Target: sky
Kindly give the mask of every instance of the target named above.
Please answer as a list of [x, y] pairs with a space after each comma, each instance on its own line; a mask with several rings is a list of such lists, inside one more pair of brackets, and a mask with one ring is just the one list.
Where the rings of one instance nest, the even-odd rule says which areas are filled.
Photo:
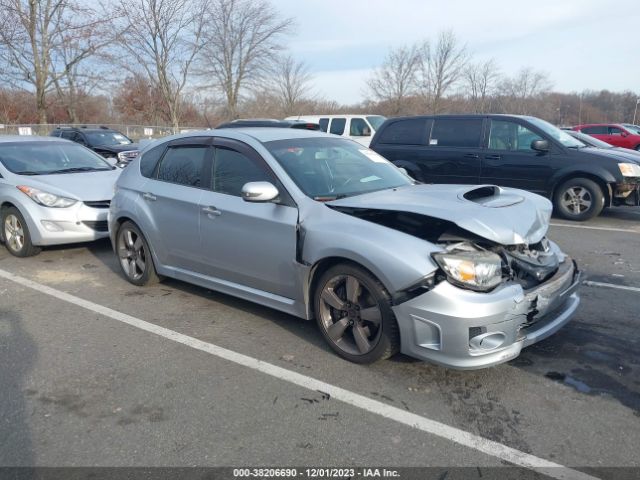
[[390, 49], [437, 37], [440, 31], [452, 29], [477, 60], [495, 59], [504, 75], [512, 75], [525, 66], [548, 73], [555, 90], [565, 92], [606, 89], [615, 91], [630, 90], [640, 92], [640, 2], [636, 0], [527, 0], [321, 0], [271, 0], [282, 15], [295, 19], [296, 29], [287, 44], [294, 58], [305, 62], [313, 75], [313, 89], [318, 96], [345, 104], [358, 103], [366, 97], [366, 82]]

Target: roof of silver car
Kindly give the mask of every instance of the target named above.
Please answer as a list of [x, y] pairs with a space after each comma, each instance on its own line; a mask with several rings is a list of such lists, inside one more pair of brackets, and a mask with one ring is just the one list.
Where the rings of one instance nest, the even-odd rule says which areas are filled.
[[319, 137], [340, 138], [335, 135], [328, 134], [323, 132], [300, 129], [261, 127], [248, 127], [244, 128], [224, 129], [216, 129], [197, 131], [191, 131], [183, 134], [179, 134], [159, 139], [164, 141], [195, 136], [197, 137], [210, 136], [229, 138], [240, 140], [246, 140], [248, 136], [262, 143], [272, 141], [290, 139]]
[[17, 135], [0, 135], [0, 143], [31, 142], [60, 142], [62, 141], [67, 142], [71, 142], [68, 140], [57, 137], [46, 136], [24, 135], [23, 136]]

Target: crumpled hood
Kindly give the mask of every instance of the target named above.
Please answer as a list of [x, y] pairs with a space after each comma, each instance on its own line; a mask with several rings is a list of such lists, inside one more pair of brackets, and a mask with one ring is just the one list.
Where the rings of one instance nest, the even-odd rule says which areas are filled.
[[481, 186], [459, 185], [411, 185], [403, 187], [364, 194], [327, 202], [329, 206], [409, 212], [449, 221], [461, 228], [479, 236], [503, 245], [534, 244], [540, 241], [547, 232], [552, 209], [552, 203], [543, 197], [526, 191], [488, 185]]
[[76, 199], [82, 201], [96, 201], [109, 200], [113, 197], [114, 191], [114, 185], [123, 169], [118, 169], [114, 170], [61, 174], [30, 176], [23, 176], [20, 182], [20, 184], [40, 189], [55, 194]]

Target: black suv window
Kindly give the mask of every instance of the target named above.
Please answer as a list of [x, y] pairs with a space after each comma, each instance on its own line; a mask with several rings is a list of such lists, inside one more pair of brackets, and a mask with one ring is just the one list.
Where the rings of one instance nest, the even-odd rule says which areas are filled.
[[267, 171], [265, 167], [241, 153], [231, 149], [221, 147], [217, 147], [215, 151], [212, 180], [213, 182], [212, 189], [217, 192], [236, 196], [240, 196], [242, 188], [247, 182], [266, 181], [275, 183], [272, 177]]
[[429, 143], [432, 146], [455, 147], [470, 147], [468, 148], [480, 147], [482, 131], [483, 119], [435, 119]]
[[346, 124], [346, 119], [344, 118], [335, 118], [331, 120], [330, 131], [331, 134], [342, 135], [344, 132]]
[[603, 135], [607, 135], [608, 133], [608, 127], [606, 126], [593, 126], [591, 127], [586, 127], [581, 129], [582, 132], [591, 135], [596, 134]]
[[75, 140], [76, 135], [78, 135], [75, 133], [77, 132], [64, 130], [59, 134], [62, 138], [71, 140]]
[[182, 146], [170, 148], [164, 156], [159, 166], [157, 179], [165, 181], [190, 186], [197, 187], [201, 186], [202, 171], [206, 153], [209, 148], [206, 146]]
[[422, 145], [424, 145], [427, 133], [426, 125], [427, 119], [412, 118], [414, 119], [408, 119], [396, 121], [388, 125], [381, 133], [378, 143], [385, 144]]
[[492, 120], [489, 138], [489, 149], [508, 151], [533, 151], [530, 144], [535, 140], [541, 140], [541, 137], [527, 128], [517, 123], [510, 121], [502, 121]]

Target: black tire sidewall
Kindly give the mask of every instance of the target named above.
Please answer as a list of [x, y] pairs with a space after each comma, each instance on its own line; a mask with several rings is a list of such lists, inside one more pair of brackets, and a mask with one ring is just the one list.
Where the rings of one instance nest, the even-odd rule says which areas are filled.
[[[11, 206], [2, 209], [0, 217], [0, 228], [2, 228], [2, 237], [8, 252], [14, 256], [22, 258], [32, 256], [37, 254], [42, 250], [32, 244], [29, 228], [24, 218], [24, 217], [16, 207]], [[7, 216], [11, 215], [11, 214], [17, 217], [22, 226], [24, 234], [24, 243], [22, 249], [17, 252], [11, 249], [8, 244], [8, 239], [5, 238], [5, 220]]]
[[[554, 200], [554, 207], [558, 215], [565, 219], [577, 221], [585, 221], [595, 217], [600, 214], [604, 207], [604, 194], [600, 186], [595, 182], [587, 178], [575, 178], [562, 183], [557, 189]], [[579, 186], [588, 190], [592, 198], [592, 205], [590, 209], [578, 215], [573, 214], [562, 206], [561, 201], [564, 194], [569, 188], [574, 186]]]
[[[397, 322], [391, 307], [389, 294], [379, 281], [364, 269], [352, 264], [344, 263], [333, 266], [323, 273], [317, 283], [313, 296], [314, 313], [318, 327], [329, 346], [340, 356], [354, 363], [369, 364], [390, 357], [399, 350], [399, 336]], [[381, 332], [377, 345], [369, 353], [362, 355], [354, 355], [342, 350], [329, 338], [320, 316], [320, 295], [326, 283], [332, 278], [341, 275], [350, 275], [358, 279], [367, 289], [375, 299], [382, 313]]]
[[[157, 282], [158, 278], [153, 261], [153, 257], [148, 243], [145, 236], [137, 226], [132, 221], [125, 221], [118, 229], [116, 237], [116, 254], [118, 257], [118, 263], [123, 274], [129, 282], [137, 286], [143, 286]], [[126, 230], [131, 230], [142, 240], [146, 256], [148, 257], [145, 266], [145, 270], [139, 279], [132, 279], [124, 269], [119, 256], [119, 250], [122, 233]]]

